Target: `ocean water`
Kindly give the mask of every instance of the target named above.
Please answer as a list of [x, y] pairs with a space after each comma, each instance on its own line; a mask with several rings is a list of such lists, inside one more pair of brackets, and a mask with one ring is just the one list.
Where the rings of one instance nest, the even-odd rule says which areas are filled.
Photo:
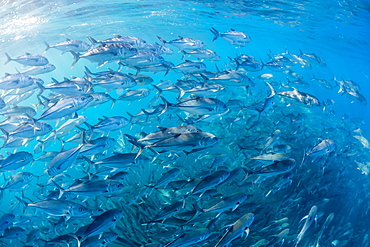
[[[225, 85], [226, 93], [216, 92], [212, 97], [229, 104], [229, 113], [190, 123], [198, 128], [217, 137], [218, 144], [199, 151], [185, 154], [179, 144], [157, 155], [146, 147], [141, 157], [148, 157], [148, 161], [133, 166], [99, 174], [97, 166], [89, 165], [86, 159], [96, 162], [118, 153], [138, 152], [125, 134], [138, 137], [159, 130], [156, 126], [173, 127], [188, 124], [179, 120], [190, 116], [181, 109], [174, 113], [170, 109], [138, 123], [134, 121], [118, 131], [99, 133], [90, 138], [95, 139], [103, 134], [116, 140], [114, 147], [78, 159], [64, 171], [64, 181], [54, 180], [65, 189], [89, 173], [91, 181], [102, 179], [119, 171], [128, 172], [121, 191], [113, 194], [71, 198], [73, 202], [83, 205], [96, 214], [115, 208], [123, 210], [123, 216], [108, 229], [119, 236], [107, 246], [218, 246], [228, 226], [236, 222], [247, 213], [255, 214], [248, 237], [239, 230], [229, 246], [370, 246], [369, 155], [369, 107], [366, 101], [338, 92], [340, 88], [334, 81], [354, 81], [359, 87], [356, 91], [366, 99], [370, 99], [370, 43], [370, 4], [366, 1], [204, 1], [45, 1], [33, 0], [17, 1], [3, 0], [0, 10], [0, 65], [7, 61], [5, 52], [13, 58], [29, 53], [44, 55], [57, 68], [49, 73], [37, 75], [46, 85], [52, 83], [52, 77], [61, 82], [64, 78], [84, 77], [87, 66], [93, 73], [111, 70], [134, 74], [138, 71], [134, 68], [125, 66], [121, 68], [116, 62], [110, 62], [100, 67], [82, 58], [72, 68], [73, 54], [53, 49], [45, 50], [45, 42], [52, 46], [68, 39], [90, 42], [87, 35], [99, 40], [111, 38], [115, 34], [138, 37], [150, 44], [161, 43], [157, 35], [168, 41], [182, 37], [202, 40], [205, 48], [216, 51], [221, 61], [203, 61], [209, 72], [234, 70], [233, 59], [242, 54], [253, 56], [257, 62], [268, 64], [273, 53], [287, 56], [314, 53], [325, 61], [326, 67], [311, 62], [311, 66], [304, 66], [295, 60], [295, 64], [281, 71], [272, 70], [265, 65], [261, 71], [237, 70], [251, 79], [250, 84], [241, 86]], [[26, 139], [16, 147], [0, 149], [4, 160], [13, 153], [24, 151], [31, 153], [35, 161], [13, 171], [4, 171], [0, 181], [4, 188], [11, 177], [20, 172], [32, 172], [35, 176], [27, 186], [17, 190], [3, 189], [0, 207], [1, 215], [12, 213], [15, 217], [8, 229], [4, 229], [0, 241], [1, 246], [65, 246], [67, 242], [76, 247], [76, 240], [45, 242], [65, 234], [75, 235], [83, 242], [87, 233], [77, 234], [77, 228], [92, 223], [93, 217], [73, 217], [65, 221], [65, 216], [55, 216], [32, 206], [24, 207], [15, 196], [30, 203], [44, 200], [49, 192], [59, 189], [52, 184], [45, 186], [52, 177], [45, 172], [50, 162], [37, 160], [43, 153], [53, 151], [57, 153], [84, 143], [67, 141], [72, 135], [81, 131], [77, 126], [60, 139], [66, 142], [63, 149], [58, 137], [45, 141], [47, 135]], [[157, 90], [149, 84], [132, 87], [149, 89], [150, 95], [142, 100], [130, 102], [118, 101], [112, 106], [111, 102], [77, 111], [78, 115], [87, 117], [87, 124], [94, 125], [103, 117], [121, 116], [127, 119], [145, 109], [152, 109], [163, 103]], [[291, 91], [292, 84], [287, 81], [288, 71], [298, 73], [310, 86], [295, 85], [299, 91], [313, 95], [322, 103], [319, 107], [309, 106], [276, 94], [276, 105], [262, 113], [260, 117], [255, 109], [261, 108], [271, 92], [266, 82], [270, 82], [277, 92]], [[291, 145], [292, 151], [288, 154], [297, 164], [292, 168], [264, 176], [261, 169], [274, 161], [260, 162], [252, 159], [280, 145]], [[247, 200], [235, 205], [236, 209], [208, 215], [204, 212], [195, 218], [194, 204], [205, 210], [235, 193], [248, 194]], [[193, 194], [192, 189], [207, 176], [221, 170], [226, 172], [237, 171], [235, 177], [220, 184], [214, 183], [205, 195]], [[213, 41], [212, 27], [223, 33], [233, 28], [248, 35], [252, 41], [241, 47], [230, 44], [221, 37]], [[31, 97], [16, 105], [31, 106], [37, 111], [36, 120], [50, 105], [39, 103], [57, 96], [36, 89]], [[165, 184], [151, 189], [166, 171], [174, 168], [180, 169], [180, 173], [168, 181], [189, 181], [184, 188], [176, 190]], [[143, 71], [139, 73], [152, 77], [154, 86], [166, 79], [174, 83], [181, 79], [195, 78], [170, 70], [166, 76], [164, 71], [155, 74]], [[171, 241], [206, 227], [212, 234], [194, 241], [177, 245]], [[184, 207], [157, 222], [152, 222], [159, 211], [167, 206], [183, 200]], [[0, 67], [0, 76], [21, 72], [29, 68], [12, 61]], [[322, 140], [333, 140], [335, 148], [326, 147], [320, 155], [306, 155]], [[184, 62], [182, 53], [168, 43], [174, 54], [162, 56], [165, 60], [177, 65]], [[115, 99], [123, 93], [122, 89], [109, 91], [93, 85], [94, 92], [106, 92]], [[178, 92], [162, 91], [162, 96], [174, 105], [177, 101]], [[317, 209], [314, 222], [302, 220], [315, 205]], [[312, 80], [313, 76], [328, 81], [333, 88], [329, 89]], [[23, 95], [18, 91], [3, 90], [2, 97], [5, 101], [12, 95]], [[281, 132], [274, 145], [266, 146], [276, 130]], [[59, 122], [44, 120], [55, 129], [67, 120], [69, 116]], [[273, 75], [273, 80], [259, 80], [261, 74]], [[19, 231], [19, 235], [7, 237], [10, 228]], [[277, 237], [285, 228], [290, 230], [281, 240]], [[324, 223], [332, 212], [335, 216], [331, 222]], [[180, 222], [163, 224], [165, 218]], [[44, 139], [45, 146], [42, 152], [38, 148]], [[233, 100], [238, 100], [243, 105], [232, 105]], [[93, 246], [103, 246], [98, 240]], [[305, 226], [309, 229], [299, 236]], [[212, 166], [218, 159], [225, 160]], [[204, 77], [195, 79], [204, 83]], [[189, 60], [197, 60], [193, 57], [185, 56]], [[89, 129], [82, 123], [81, 128]]]

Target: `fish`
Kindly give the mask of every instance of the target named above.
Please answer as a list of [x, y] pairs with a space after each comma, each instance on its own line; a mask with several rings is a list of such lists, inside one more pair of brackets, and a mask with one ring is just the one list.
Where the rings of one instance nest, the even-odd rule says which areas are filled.
[[2, 216], [0, 218], [0, 232], [1, 232], [7, 229], [15, 222], [15, 218], [16, 216], [14, 214], [10, 213], [4, 213], [6, 214], [2, 214]]
[[329, 139], [324, 139], [326, 140], [319, 140], [321, 141], [305, 154], [307, 156], [318, 156], [327, 154], [335, 150], [336, 146], [334, 142], [333, 141]]
[[307, 216], [306, 216], [302, 219], [305, 219], [305, 222], [301, 230], [297, 236], [295, 240], [295, 245], [293, 246], [298, 246], [299, 242], [300, 243], [308, 229], [310, 227], [316, 216], [317, 210], [317, 206], [313, 205], [315, 206], [312, 206]]
[[148, 89], [142, 88], [140, 89], [136, 89], [130, 90], [128, 89], [126, 93], [117, 98], [117, 100], [128, 101], [130, 102], [143, 99], [144, 98], [149, 96], [150, 92]]
[[1, 192], [3, 192], [3, 190], [9, 190], [22, 189], [29, 185], [29, 184], [34, 177], [34, 174], [29, 172], [20, 172], [11, 177], [11, 178], [7, 183], [0, 187]]
[[20, 89], [29, 87], [30, 86], [34, 84], [41, 85], [44, 83], [41, 79], [24, 74], [19, 73], [17, 74], [6, 74], [5, 77], [1, 78], [0, 81], [0, 89], [3, 90], [8, 90], [15, 89], [19, 91]]
[[55, 65], [48, 63], [48, 64], [41, 66], [35, 66], [31, 67], [26, 70], [21, 72], [21, 74], [32, 76], [43, 74], [49, 73], [55, 70], [56, 69]]
[[180, 109], [193, 114], [203, 115], [207, 115], [226, 114], [229, 110], [225, 103], [220, 100], [213, 98], [204, 98], [196, 96], [193, 98], [181, 101], [175, 104], [172, 104], [168, 102], [165, 98], [161, 97], [163, 101], [165, 104], [165, 108], [162, 112], [162, 114], [170, 107], [174, 107], [178, 109]]
[[21, 151], [13, 154], [9, 154], [8, 157], [4, 158], [5, 159], [0, 160], [0, 170], [1, 172], [8, 171], [14, 171], [27, 165], [31, 163], [33, 160], [34, 159], [32, 154], [26, 151]]
[[220, 36], [221, 37], [224, 39], [231, 45], [242, 46], [240, 47], [246, 46], [247, 43], [251, 42], [251, 38], [246, 34], [240, 31], [237, 31], [233, 29], [229, 29], [231, 30], [223, 33], [221, 33], [214, 28], [211, 28], [210, 30], [214, 35], [213, 41], [217, 40]]
[[164, 247], [168, 247], [193, 246], [198, 243], [203, 241], [210, 237], [212, 233], [208, 228], [200, 228], [192, 231], [183, 233], [172, 241], [164, 245]]
[[139, 142], [157, 140], [163, 140], [168, 138], [173, 137], [179, 134], [180, 134], [200, 132], [202, 131], [198, 128], [194, 126], [189, 125], [187, 126], [178, 126], [169, 128], [158, 126], [157, 127], [161, 130], [149, 134], [144, 137], [137, 140]]
[[131, 36], [123, 36], [116, 34], [115, 34], [113, 38], [109, 38], [102, 41], [98, 41], [91, 37], [92, 36], [87, 36], [88, 40], [89, 39], [93, 46], [94, 46], [98, 43], [102, 45], [106, 44], [110, 44], [119, 43], [129, 44], [136, 48], [140, 50], [145, 49], [148, 45], [146, 41], [140, 38]]
[[212, 147], [218, 143], [218, 138], [214, 135], [210, 133], [202, 132], [195, 132], [191, 133], [178, 134], [172, 137], [157, 141], [151, 144], [146, 145], [138, 142], [132, 138], [128, 141], [134, 145], [139, 147], [140, 149], [137, 155], [137, 158], [143, 152], [145, 148], [154, 149], [161, 149], [153, 152], [158, 153], [169, 151], [182, 151], [188, 154], [208, 148]]
[[81, 247], [92, 247], [105, 246], [110, 243], [111, 243], [115, 240], [116, 240], [119, 235], [117, 233], [111, 232], [108, 232], [104, 233], [100, 236], [93, 236], [88, 238], [81, 242]]
[[129, 124], [130, 122], [127, 118], [119, 116], [108, 117], [103, 115], [102, 117], [97, 124], [93, 125], [91, 125], [86, 122], [85, 123], [92, 132], [95, 132], [93, 131], [104, 133], [112, 131], [119, 130], [123, 128]]
[[203, 64], [205, 63], [199, 61], [195, 61], [185, 60], [185, 62], [169, 68], [167, 73], [171, 70], [175, 70], [176, 72], [180, 72], [186, 75], [189, 74], [193, 74], [205, 72], [206, 68], [206, 64]]
[[59, 174], [60, 174], [72, 165], [76, 160], [80, 153], [83, 146], [82, 144], [81, 144], [76, 147], [72, 148], [71, 148], [59, 153], [55, 156], [52, 159], [49, 163], [46, 172], [49, 176], [53, 177]]
[[81, 109], [87, 105], [87, 104], [93, 100], [93, 97], [89, 96], [70, 96], [72, 97], [67, 97], [55, 103], [42, 113], [38, 120], [57, 120], [68, 115], [70, 115]]
[[319, 243], [321, 239], [323, 233], [325, 229], [326, 229], [333, 219], [335, 214], [334, 213], [330, 213], [327, 217], [320, 230], [315, 244], [314, 246], [317, 247], [321, 246], [319, 244]]
[[163, 46], [166, 44], [170, 44], [170, 45], [174, 46], [180, 50], [190, 49], [191, 50], [202, 48], [204, 45], [205, 44], [201, 41], [196, 39], [190, 38], [184, 38], [180, 36], [178, 37], [180, 38], [169, 41], [165, 41], [164, 39], [157, 35], [157, 38], [161, 41]]
[[78, 52], [86, 52], [93, 47], [87, 43], [83, 41], [76, 40], [72, 40], [67, 38], [66, 40], [57, 44], [50, 46], [48, 43], [44, 42], [44, 43], [46, 46], [44, 53], [50, 49], [56, 49], [62, 51], [62, 54], [72, 51], [77, 53]]
[[110, 228], [114, 227], [118, 221], [122, 218], [124, 213], [121, 209], [114, 208], [104, 212], [95, 218], [93, 222], [87, 226], [86, 230], [84, 231], [80, 237], [80, 239], [86, 240], [86, 238], [95, 236], [100, 235]]
[[84, 58], [92, 62], [97, 62], [99, 67], [100, 67], [109, 62], [116, 61], [136, 55], [139, 52], [136, 48], [129, 44], [125, 43], [111, 43], [109, 44], [105, 44], [92, 49], [83, 54], [77, 53], [73, 51], [69, 51], [71, 52], [74, 58], [74, 60], [71, 66], [72, 68], [77, 63], [80, 58]]
[[168, 183], [175, 179], [181, 172], [181, 170], [177, 168], [173, 168], [164, 173], [162, 175], [155, 184], [146, 185], [150, 188], [154, 188], [158, 189], [158, 188], [163, 186], [166, 187]]
[[48, 199], [39, 201], [32, 203], [28, 203], [22, 199], [16, 196], [15, 197], [27, 207], [33, 207], [46, 213], [53, 216], [64, 216], [68, 218], [71, 217], [79, 217], [87, 215], [90, 212], [87, 208], [80, 204], [72, 201]]
[[228, 227], [226, 232], [217, 243], [214, 247], [220, 247], [229, 246], [233, 240], [245, 234], [248, 236], [250, 231], [249, 228], [253, 222], [255, 217], [253, 213], [249, 213], [245, 214], [236, 221], [230, 226]]
[[189, 55], [197, 58], [201, 60], [218, 61], [222, 60], [221, 59], [219, 55], [215, 52], [209, 49], [206, 49], [201, 48], [193, 50], [187, 52], [183, 50], [182, 51], [184, 55], [183, 58], [187, 55]]
[[201, 209], [195, 204], [197, 212], [197, 214], [209, 212], [217, 212], [216, 218], [217, 217], [222, 213], [227, 210], [235, 211], [248, 197], [248, 195], [242, 192], [241, 192], [228, 196], [226, 196], [220, 201], [210, 207]]
[[5, 65], [12, 61], [14, 61], [23, 65], [30, 66], [43, 66], [49, 63], [48, 59], [45, 57], [37, 54], [33, 54], [27, 53], [25, 55], [17, 57], [18, 58], [11, 58], [6, 52], [5, 54], [8, 60], [3, 64]]
[[120, 182], [115, 180], [108, 179], [104, 179], [106, 180], [92, 180], [74, 185], [73, 185], [67, 189], [64, 189], [60, 186], [54, 182], [53, 183], [60, 189], [60, 193], [59, 198], [64, 194], [68, 194], [67, 193], [88, 197], [103, 195], [107, 195], [112, 194], [122, 189], [124, 185]]
[[271, 95], [279, 95], [289, 99], [295, 102], [297, 102], [309, 107], [317, 107], [321, 105], [320, 101], [314, 96], [310, 94], [301, 92], [297, 90], [297, 89], [293, 87], [293, 91], [276, 92], [274, 88], [267, 82], [266, 83], [269, 87], [271, 91]]

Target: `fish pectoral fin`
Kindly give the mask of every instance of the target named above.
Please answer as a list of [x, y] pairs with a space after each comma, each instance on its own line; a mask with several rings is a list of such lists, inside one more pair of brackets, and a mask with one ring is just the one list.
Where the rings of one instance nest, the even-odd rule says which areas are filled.
[[164, 131], [168, 129], [165, 127], [157, 126], [157, 128], [161, 130], [162, 131]]
[[246, 233], [245, 240], [247, 238], [250, 232], [250, 228], [248, 227], [246, 227], [244, 231], [245, 235]]

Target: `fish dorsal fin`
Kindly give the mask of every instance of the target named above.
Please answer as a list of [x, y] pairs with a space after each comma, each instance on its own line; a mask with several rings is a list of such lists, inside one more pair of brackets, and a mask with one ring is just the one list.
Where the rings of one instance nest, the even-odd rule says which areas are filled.
[[27, 55], [31, 55], [31, 53], [26, 52], [25, 54]]
[[162, 131], [164, 131], [168, 129], [165, 127], [157, 126], [157, 128], [158, 128]]
[[67, 77], [63, 77], [63, 80], [66, 81], [70, 81]]
[[184, 60], [187, 62], [192, 62], [194, 61], [188, 60]]
[[118, 34], [114, 34], [114, 36], [118, 38], [122, 38], [122, 36]]
[[10, 76], [12, 74], [8, 73], [5, 73], [5, 76]]
[[70, 40], [72, 39], [66, 38], [67, 43], [68, 41], [72, 41]]
[[231, 31], [235, 31], [235, 29], [231, 28], [230, 29]]
[[182, 36], [178, 35], [179, 39], [184, 39]]
[[176, 134], [172, 137], [177, 138], [182, 135], [180, 134], [182, 133], [178, 133]]
[[58, 83], [58, 82], [55, 78], [51, 78], [52, 82], [54, 83]]

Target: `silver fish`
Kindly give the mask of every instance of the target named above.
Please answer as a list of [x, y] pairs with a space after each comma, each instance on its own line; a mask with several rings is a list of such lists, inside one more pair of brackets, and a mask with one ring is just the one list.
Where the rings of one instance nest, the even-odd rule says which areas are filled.
[[318, 156], [327, 154], [335, 150], [336, 146], [334, 142], [333, 141], [329, 139], [324, 139], [326, 140], [322, 140], [309, 151], [304, 155], [309, 156]]
[[162, 38], [158, 36], [157, 35], [158, 39], [162, 42], [162, 45], [169, 44], [173, 45], [174, 46], [180, 50], [189, 49], [191, 50], [201, 48], [205, 45], [204, 44], [202, 41], [196, 39], [190, 38], [184, 38], [180, 36], [179, 37], [179, 38], [174, 40], [168, 41], [166, 41]]
[[70, 114], [72, 114], [86, 106], [87, 104], [93, 100], [93, 97], [89, 96], [70, 96], [72, 97], [67, 97], [62, 99], [54, 104], [45, 111], [41, 115], [38, 120], [44, 119], [45, 120], [57, 120]]
[[249, 228], [252, 223], [253, 223], [254, 219], [254, 214], [252, 213], [247, 213], [240, 218], [228, 228], [226, 232], [215, 246], [216, 247], [225, 247], [230, 245], [232, 241], [241, 236], [245, 233], [247, 237], [248, 236], [250, 231]]
[[71, 166], [76, 160], [80, 153], [83, 146], [84, 145], [79, 145], [79, 146], [72, 148], [69, 149], [59, 153], [55, 156], [53, 158], [49, 163], [46, 171], [48, 175], [52, 177], [57, 175], [61, 173]]
[[110, 228], [114, 227], [118, 221], [122, 218], [124, 213], [123, 210], [119, 209], [112, 209], [103, 213], [97, 217], [95, 219], [87, 228], [82, 235], [82, 239], [86, 239], [86, 238], [102, 234], [104, 232]]
[[297, 236], [295, 240], [296, 242], [294, 246], [298, 246], [298, 245], [302, 239], [304, 235], [307, 231], [309, 227], [310, 227], [316, 216], [317, 208], [316, 206], [312, 206], [310, 210], [308, 215], [303, 218], [303, 219], [306, 218], [305, 222], [301, 230]]
[[66, 41], [61, 42], [57, 44], [50, 46], [48, 43], [44, 42], [44, 43], [46, 46], [46, 48], [44, 52], [48, 51], [51, 48], [56, 49], [62, 51], [62, 55], [63, 53], [72, 51], [77, 53], [78, 52], [87, 52], [91, 47], [92, 46], [83, 41], [66, 39]]
[[149, 134], [142, 138], [137, 140], [138, 141], [140, 142], [145, 141], [157, 140], [166, 139], [170, 137], [174, 137], [175, 135], [187, 133], [201, 132], [202, 131], [198, 128], [194, 126], [189, 125], [187, 126], [179, 126], [168, 128], [157, 126], [160, 130], [156, 132], [152, 133]]
[[26, 55], [20, 56], [16, 58], [12, 58], [6, 53], [7, 60], [4, 65], [5, 65], [11, 61], [14, 61], [19, 63], [23, 65], [30, 66], [42, 66], [48, 64], [49, 62], [47, 58], [40, 55], [34, 54], [26, 53]]
[[36, 75], [48, 73], [53, 71], [57, 68], [52, 64], [48, 63], [48, 64], [41, 66], [34, 66], [22, 72], [21, 73], [25, 75], [35, 76]]
[[213, 41], [217, 40], [220, 36], [221, 37], [227, 41], [230, 45], [243, 46], [244, 46], [248, 43], [251, 42], [251, 38], [246, 34], [240, 31], [237, 31], [233, 29], [230, 30], [232, 31], [226, 31], [228, 32], [221, 33], [214, 28], [211, 28], [210, 30], [214, 35]]

